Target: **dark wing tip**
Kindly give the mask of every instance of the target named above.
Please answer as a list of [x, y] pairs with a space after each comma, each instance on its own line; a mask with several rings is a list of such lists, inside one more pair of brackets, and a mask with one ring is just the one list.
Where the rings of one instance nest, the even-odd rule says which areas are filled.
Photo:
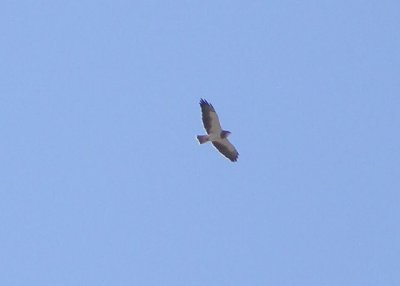
[[200, 102], [200, 106], [203, 108], [204, 107], [210, 107], [213, 111], [214, 109], [214, 108], [211, 103], [207, 102], [207, 100], [201, 98]]
[[237, 153], [236, 155], [230, 156], [224, 156], [227, 158], [232, 162], [237, 162], [239, 156], [238, 155]]
[[239, 154], [236, 149], [235, 149], [233, 153], [232, 153], [228, 155], [229, 156], [225, 155], [230, 161], [235, 162], [238, 160]]
[[229, 149], [223, 144], [219, 142], [215, 141], [212, 142], [213, 145], [221, 154], [232, 162], [236, 162], [238, 160], [239, 154], [236, 150], [236, 149], [233, 151], [229, 151]]
[[200, 103], [201, 106], [206, 105], [210, 105], [207, 101], [207, 100], [201, 98]]
[[238, 152], [236, 155], [236, 156], [229, 158], [227, 159], [229, 159], [233, 162], [236, 162], [238, 160], [239, 154]]

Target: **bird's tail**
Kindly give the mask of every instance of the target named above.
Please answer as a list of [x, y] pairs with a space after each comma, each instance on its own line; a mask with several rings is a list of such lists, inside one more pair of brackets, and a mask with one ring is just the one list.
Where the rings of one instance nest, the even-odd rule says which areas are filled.
[[197, 138], [200, 144], [206, 143], [209, 139], [208, 135], [198, 135]]

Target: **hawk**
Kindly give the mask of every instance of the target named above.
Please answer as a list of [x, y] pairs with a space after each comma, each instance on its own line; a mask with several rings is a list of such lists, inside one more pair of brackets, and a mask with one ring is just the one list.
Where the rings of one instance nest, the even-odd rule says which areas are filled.
[[233, 162], [237, 161], [239, 154], [233, 145], [229, 142], [227, 138], [231, 133], [230, 131], [222, 130], [217, 114], [213, 106], [205, 100], [201, 98], [200, 103], [202, 114], [202, 119], [204, 127], [208, 135], [198, 135], [197, 138], [200, 144], [210, 141], [213, 145], [220, 153]]

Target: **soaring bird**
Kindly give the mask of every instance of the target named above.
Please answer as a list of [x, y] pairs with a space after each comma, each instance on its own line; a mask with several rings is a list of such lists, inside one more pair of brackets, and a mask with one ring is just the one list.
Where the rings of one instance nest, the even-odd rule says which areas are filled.
[[202, 114], [202, 119], [204, 127], [208, 135], [198, 135], [197, 138], [200, 144], [210, 141], [213, 145], [220, 153], [233, 162], [237, 161], [239, 154], [233, 145], [229, 142], [227, 138], [231, 133], [230, 131], [222, 130], [219, 120], [218, 116], [213, 106], [205, 100], [201, 98], [200, 103]]

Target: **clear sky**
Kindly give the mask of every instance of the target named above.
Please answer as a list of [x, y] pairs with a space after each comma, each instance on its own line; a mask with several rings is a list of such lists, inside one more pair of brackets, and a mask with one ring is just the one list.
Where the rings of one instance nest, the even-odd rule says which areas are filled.
[[[0, 9], [0, 286], [29, 285], [52, 286], [77, 285], [171, 285], [175, 286], [266, 285], [400, 285], [400, 2], [396, 0], [282, 1], [160, 1], [93, 1], [4, 1]], [[200, 97], [214, 104], [224, 128], [232, 132], [230, 139], [240, 153], [238, 163], [232, 163], [223, 157], [209, 144], [199, 146], [194, 136], [203, 133], [199, 104]]]

